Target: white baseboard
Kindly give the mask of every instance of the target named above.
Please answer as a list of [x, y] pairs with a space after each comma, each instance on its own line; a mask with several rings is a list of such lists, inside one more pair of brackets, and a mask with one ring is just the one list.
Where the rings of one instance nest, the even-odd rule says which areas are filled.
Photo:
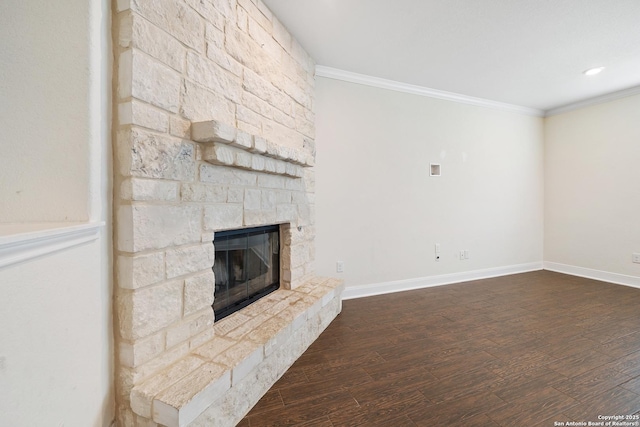
[[471, 271], [419, 278], [355, 286], [351, 287], [346, 287], [342, 295], [342, 299], [345, 300], [365, 297], [425, 288], [476, 280], [502, 276], [533, 271], [543, 270], [543, 262], [536, 262], [534, 263], [523, 264]]
[[631, 276], [615, 273], [592, 269], [564, 264], [545, 261], [544, 263], [544, 269], [547, 270], [571, 275], [581, 277], [617, 284], [638, 288], [640, 288], [640, 277], [635, 276]]

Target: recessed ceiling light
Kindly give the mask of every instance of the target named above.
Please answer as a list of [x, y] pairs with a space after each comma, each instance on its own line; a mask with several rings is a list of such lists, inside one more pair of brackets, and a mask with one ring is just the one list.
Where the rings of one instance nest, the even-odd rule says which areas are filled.
[[591, 76], [599, 74], [604, 68], [605, 67], [594, 67], [596, 68], [591, 68], [583, 72], [586, 76]]

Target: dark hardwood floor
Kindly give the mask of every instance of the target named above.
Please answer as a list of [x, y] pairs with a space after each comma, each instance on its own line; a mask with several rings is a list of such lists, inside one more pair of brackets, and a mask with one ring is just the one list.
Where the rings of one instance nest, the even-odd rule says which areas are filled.
[[239, 425], [243, 427], [278, 426], [332, 427], [353, 426], [482, 426], [558, 426], [569, 421], [598, 422], [600, 416], [620, 415], [634, 417], [627, 422], [640, 422], [640, 290], [546, 271], [530, 273], [345, 301], [342, 312], [320, 337], [258, 403]]

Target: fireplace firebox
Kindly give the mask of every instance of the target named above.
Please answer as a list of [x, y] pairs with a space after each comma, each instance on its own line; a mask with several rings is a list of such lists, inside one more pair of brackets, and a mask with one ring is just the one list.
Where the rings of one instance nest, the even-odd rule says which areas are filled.
[[219, 320], [245, 307], [255, 301], [279, 288], [280, 280], [280, 259], [279, 225], [267, 226], [245, 229], [216, 232], [214, 237], [215, 257], [213, 268], [215, 279], [215, 285], [213, 309], [215, 316], [215, 320]]

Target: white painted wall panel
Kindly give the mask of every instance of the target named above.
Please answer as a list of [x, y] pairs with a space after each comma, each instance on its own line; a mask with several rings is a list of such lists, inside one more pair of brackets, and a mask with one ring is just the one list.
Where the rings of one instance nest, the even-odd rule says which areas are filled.
[[[543, 119], [529, 116], [380, 89], [324, 78], [317, 78], [317, 174], [316, 179], [317, 241], [317, 273], [345, 278], [347, 287], [532, 263], [542, 262], [543, 227]], [[442, 177], [429, 177], [429, 163], [441, 163]], [[442, 258], [439, 263], [434, 260], [434, 243], [440, 243]], [[339, 260], [345, 262], [344, 273], [336, 274], [335, 262]], [[459, 261], [459, 250], [469, 250], [469, 260]]]

